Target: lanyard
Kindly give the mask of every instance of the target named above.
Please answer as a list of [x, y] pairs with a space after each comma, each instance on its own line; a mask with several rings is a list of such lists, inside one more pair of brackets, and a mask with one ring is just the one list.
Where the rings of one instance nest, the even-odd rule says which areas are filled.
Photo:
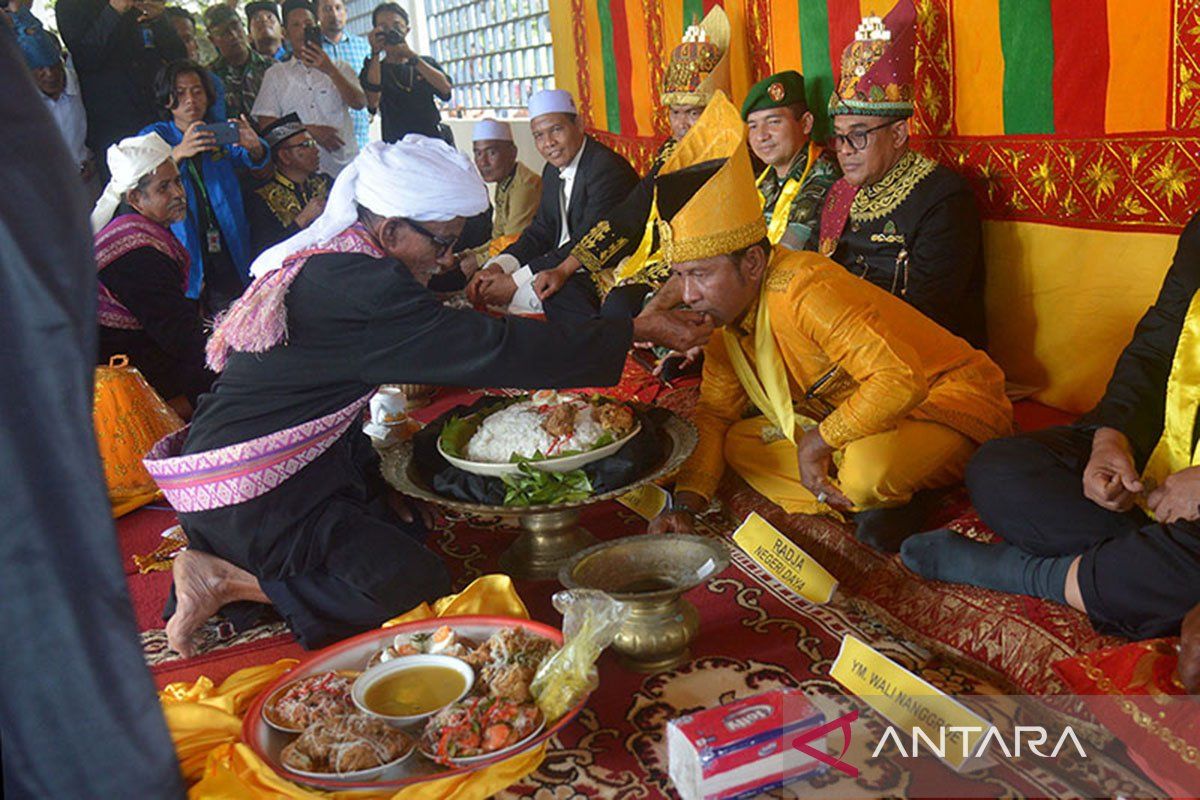
[[219, 227], [214, 219], [212, 207], [203, 181], [200, 172], [197, 168], [193, 157], [186, 159], [186, 167], [202, 200], [204, 228], [207, 250], [211, 253], [217, 253], [221, 251], [220, 232]]

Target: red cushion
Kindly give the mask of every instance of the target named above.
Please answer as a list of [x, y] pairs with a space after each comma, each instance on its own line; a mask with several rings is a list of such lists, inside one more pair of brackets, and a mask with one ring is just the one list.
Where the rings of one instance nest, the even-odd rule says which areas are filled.
[[1132, 758], [1144, 772], [1172, 797], [1200, 797], [1200, 703], [1184, 697], [1186, 692], [1177, 675], [1177, 637], [1138, 642], [1109, 648], [1059, 661], [1053, 667], [1074, 693], [1085, 696], [1091, 712], [1125, 744]]
[[1013, 404], [1015, 424], [1018, 431], [1034, 431], [1050, 427], [1070, 424], [1077, 419], [1078, 415], [1045, 405], [1032, 400], [1022, 400]]

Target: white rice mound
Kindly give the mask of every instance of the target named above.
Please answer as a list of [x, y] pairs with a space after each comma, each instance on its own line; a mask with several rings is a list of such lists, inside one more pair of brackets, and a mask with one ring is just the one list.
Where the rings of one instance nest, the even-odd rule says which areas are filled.
[[[564, 452], [591, 450], [605, 432], [596, 419], [593, 406], [580, 403], [582, 408], [576, 415], [574, 432], [571, 437], [555, 446], [554, 438], [543, 429], [541, 424], [544, 418], [533, 401], [523, 401], [487, 416], [467, 444], [466, 456], [469, 461], [491, 463], [509, 463], [513, 454], [526, 458], [533, 458], [538, 451], [551, 458]], [[554, 445], [554, 453], [548, 452]]]

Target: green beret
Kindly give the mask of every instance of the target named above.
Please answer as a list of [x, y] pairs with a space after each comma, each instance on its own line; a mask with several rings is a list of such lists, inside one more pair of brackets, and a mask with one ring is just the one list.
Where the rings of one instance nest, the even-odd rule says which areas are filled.
[[786, 70], [772, 75], [756, 83], [749, 91], [741, 109], [741, 117], [746, 120], [751, 113], [756, 111], [792, 105], [798, 103], [806, 103], [804, 79], [800, 73], [794, 70]]

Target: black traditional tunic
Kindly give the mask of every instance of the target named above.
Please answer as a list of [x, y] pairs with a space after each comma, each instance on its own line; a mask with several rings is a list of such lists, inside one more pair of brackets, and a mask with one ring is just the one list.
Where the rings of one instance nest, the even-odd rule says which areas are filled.
[[113, 355], [126, 354], [159, 395], [168, 400], [183, 394], [194, 406], [200, 394], [207, 390], [216, 376], [205, 367], [205, 335], [197, 303], [187, 298], [181, 285], [180, 266], [163, 253], [151, 247], [142, 247], [119, 257], [99, 272], [99, 280], [143, 326], [139, 331], [99, 326], [99, 363], [106, 364]]
[[246, 194], [245, 200], [246, 212], [250, 228], [252, 252], [257, 255], [273, 245], [300, 231], [294, 219], [312, 199], [327, 197], [333, 180], [325, 173], [315, 173], [302, 183], [298, 184], [277, 171], [272, 177]]
[[[287, 296], [288, 340], [261, 354], [233, 353], [210, 394], [202, 396], [184, 452], [197, 453], [273, 433], [342, 409], [383, 383], [414, 383], [457, 386], [570, 387], [613, 384], [618, 380], [632, 336], [630, 321], [594, 321], [568, 326], [510, 317], [499, 319], [471, 311], [447, 309], [399, 263], [355, 254], [325, 254], [312, 257], [292, 283]], [[377, 461], [359, 426], [353, 426], [326, 452], [276, 488], [252, 500], [213, 510], [180, 514], [191, 544], [249, 570], [304, 644], [312, 648], [368, 628], [450, 589], [442, 562], [414, 538], [403, 533], [383, 509]]]
[[1107, 426], [1126, 434], [1132, 446], [1136, 465], [1140, 470], [1162, 434], [1168, 380], [1178, 341], [1192, 298], [1200, 288], [1200, 219], [1197, 215], [1186, 227], [1157, 299], [1138, 324], [1131, 342], [1123, 351], [1100, 404], [1075, 425], [1053, 428], [984, 444], [966, 472], [971, 497], [984, 522], [1011, 543], [1039, 555], [1081, 554], [1078, 577], [1084, 603], [1095, 626], [1102, 631], [1140, 639], [1176, 633], [1185, 614], [1200, 601], [1200, 523], [1183, 521], [1169, 524], [1156, 523], [1136, 508], [1121, 514], [1101, 508], [1082, 494], [1082, 475], [1090, 457], [1094, 430]]
[[[571, 251], [589, 273], [602, 298], [613, 286], [612, 271], [627, 257], [634, 253], [642, 240], [653, 204], [655, 181], [663, 165], [674, 151], [677, 141], [669, 138], [659, 149], [649, 171], [637, 184], [625, 199], [612, 209], [583, 236]], [[669, 265], [660, 264], [638, 275], [640, 282], [660, 286], [669, 276]]]
[[[879, 182], [859, 189], [852, 202], [848, 219], [834, 250], [828, 251], [826, 216], [822, 216], [822, 250], [850, 271], [901, 297], [939, 324], [979, 348], [986, 347], [986, 326], [984, 306], [984, 272], [980, 218], [971, 188], [958, 174], [910, 150]], [[831, 199], [838, 193], [836, 184]]]

